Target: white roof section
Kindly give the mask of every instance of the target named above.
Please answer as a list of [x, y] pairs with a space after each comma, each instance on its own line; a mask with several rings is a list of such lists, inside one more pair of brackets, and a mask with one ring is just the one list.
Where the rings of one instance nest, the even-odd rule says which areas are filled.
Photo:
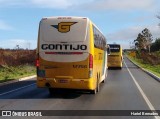
[[42, 20], [45, 19], [50, 19], [57, 18], [55, 19], [60, 18], [69, 18], [67, 19], [71, 18], [74, 19], [75, 18], [80, 19], [85, 18], [86, 19], [90, 19], [88, 17], [84, 17], [74, 16], [53, 16], [49, 17], [43, 17]]
[[46, 18], [42, 18], [40, 25], [40, 41], [46, 41], [53, 42], [51, 41], [58, 42], [81, 42], [86, 40], [87, 31], [88, 29], [89, 19], [85, 17], [44, 17]]

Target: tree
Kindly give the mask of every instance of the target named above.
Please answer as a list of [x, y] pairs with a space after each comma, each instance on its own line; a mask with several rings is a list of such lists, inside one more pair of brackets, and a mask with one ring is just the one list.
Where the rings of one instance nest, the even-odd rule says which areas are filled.
[[153, 40], [151, 32], [150, 33], [149, 29], [145, 28], [142, 32], [143, 37], [144, 35], [145, 40], [145, 44], [147, 49], [148, 49], [148, 50], [150, 54], [150, 48]]
[[151, 51], [154, 52], [155, 51], [159, 51], [160, 49], [160, 38], [156, 39], [157, 40], [153, 43], [152, 43], [151, 47]]
[[144, 36], [140, 33], [139, 33], [136, 40], [134, 40], [135, 45], [136, 49], [138, 49], [140, 51], [143, 49], [147, 50], [146, 49], [146, 40]]
[[141, 33], [139, 33], [136, 40], [134, 40], [136, 49], [140, 50], [144, 49], [142, 50], [148, 50], [150, 53], [150, 48], [153, 40], [151, 32], [150, 33], [149, 29], [145, 28]]
[[20, 50], [18, 49], [20, 49], [19, 45], [16, 45], [16, 49]]

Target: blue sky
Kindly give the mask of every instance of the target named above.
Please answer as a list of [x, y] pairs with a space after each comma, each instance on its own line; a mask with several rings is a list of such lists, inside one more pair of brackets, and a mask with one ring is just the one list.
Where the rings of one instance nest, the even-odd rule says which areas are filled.
[[154, 39], [160, 37], [160, 27], [158, 27], [160, 20], [156, 18], [156, 15], [160, 14], [160, 0], [0, 0], [0, 48], [15, 48], [17, 44], [21, 48], [27, 48], [34, 49], [36, 48], [39, 22], [42, 17], [55, 16], [79, 16], [88, 17], [96, 24], [106, 37], [109, 43], [120, 43], [125, 48], [129, 48], [131, 44], [130, 44], [144, 28], [148, 28], [152, 34]]

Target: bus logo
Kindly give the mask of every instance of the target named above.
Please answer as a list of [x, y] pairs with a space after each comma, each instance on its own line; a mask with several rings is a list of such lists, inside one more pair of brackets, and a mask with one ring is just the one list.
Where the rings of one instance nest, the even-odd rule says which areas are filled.
[[61, 22], [59, 23], [57, 24], [59, 25], [50, 25], [55, 28], [60, 32], [63, 33], [66, 33], [70, 31], [70, 27], [78, 22]]

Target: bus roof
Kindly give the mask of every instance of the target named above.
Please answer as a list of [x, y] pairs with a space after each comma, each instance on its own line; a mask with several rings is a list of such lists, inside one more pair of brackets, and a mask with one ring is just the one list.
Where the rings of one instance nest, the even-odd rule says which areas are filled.
[[90, 21], [90, 23], [91, 21], [93, 25], [103, 34], [101, 30], [87, 17], [83, 17], [75, 16], [52, 16], [50, 17], [43, 17], [42, 20], [51, 19], [69, 19], [67, 20], [72, 19], [86, 19]]
[[121, 46], [121, 44], [107, 44], [110, 46]]
[[72, 16], [52, 16], [50, 17], [43, 17], [42, 20], [47, 19], [90, 19], [86, 17], [82, 17]]

